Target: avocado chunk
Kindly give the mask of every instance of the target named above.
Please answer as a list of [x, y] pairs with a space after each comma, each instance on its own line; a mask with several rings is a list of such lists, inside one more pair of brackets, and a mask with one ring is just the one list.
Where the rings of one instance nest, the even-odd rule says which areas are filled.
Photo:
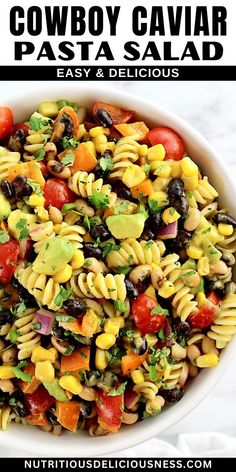
[[195, 270], [197, 269], [197, 265], [195, 260], [191, 258], [190, 258], [182, 265], [182, 269], [188, 269]]
[[203, 248], [205, 256], [207, 256], [210, 264], [217, 264], [220, 260], [222, 256], [222, 253], [218, 250], [215, 247], [209, 239], [205, 239], [202, 243]]
[[47, 275], [54, 275], [58, 272], [62, 270], [65, 266], [71, 259], [74, 253], [74, 247], [67, 239], [60, 237], [55, 237], [47, 240], [43, 245], [38, 255], [33, 264], [33, 270], [37, 273], [41, 273]]
[[26, 229], [30, 230], [33, 224], [34, 226], [36, 222], [36, 215], [28, 214], [30, 213], [25, 213], [19, 209], [13, 211], [9, 214], [8, 221], [8, 230], [11, 235], [16, 239], [19, 240], [20, 238], [22, 229]]
[[42, 382], [44, 387], [45, 387], [49, 394], [55, 398], [57, 400], [63, 402], [68, 401], [68, 398], [65, 392], [59, 384], [58, 378], [57, 380], [56, 378], [51, 381], [46, 381]]
[[11, 211], [11, 206], [9, 202], [6, 198], [1, 192], [0, 194], [0, 221], [1, 221], [7, 218], [9, 215]]
[[115, 215], [107, 217], [106, 222], [109, 230], [113, 236], [117, 239], [135, 238], [139, 238], [143, 231], [146, 217], [141, 213], [131, 215]]

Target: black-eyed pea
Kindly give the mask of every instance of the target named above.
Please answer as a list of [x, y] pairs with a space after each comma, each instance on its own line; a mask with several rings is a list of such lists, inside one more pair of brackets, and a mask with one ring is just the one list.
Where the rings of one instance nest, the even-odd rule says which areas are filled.
[[133, 424], [137, 422], [138, 420], [138, 413], [133, 413], [123, 412], [122, 417], [122, 423], [127, 424]]
[[79, 394], [79, 395], [83, 400], [90, 401], [95, 401], [97, 397], [95, 389], [94, 389], [90, 387], [84, 386], [82, 391]]
[[193, 378], [197, 376], [199, 371], [198, 367], [191, 364], [188, 365], [189, 371], [189, 375], [192, 379]]
[[11, 347], [3, 352], [2, 355], [2, 362], [6, 365], [12, 365], [14, 364], [17, 357], [17, 352], [18, 352], [16, 347], [14, 346]]
[[183, 362], [182, 368], [178, 384], [179, 384], [180, 387], [183, 387], [185, 384], [187, 380], [189, 372], [189, 367], [187, 363], [188, 362]]
[[218, 263], [210, 265], [210, 269], [211, 273], [215, 274], [224, 275], [227, 273], [228, 269], [227, 265], [223, 261], [219, 261]]
[[184, 228], [188, 231], [194, 231], [198, 226], [200, 222], [201, 216], [201, 212], [196, 208], [190, 208], [188, 212], [188, 215], [184, 222]]
[[129, 279], [136, 285], [142, 282], [150, 275], [151, 271], [151, 266], [147, 264], [143, 264], [145, 265], [140, 265], [136, 267], [131, 271], [129, 275]]
[[201, 355], [200, 349], [195, 345], [193, 344], [188, 346], [187, 345], [186, 351], [187, 349], [187, 356], [191, 363], [191, 364], [195, 365], [194, 360]]
[[11, 380], [7, 379], [3, 379], [1, 380], [0, 381], [0, 390], [3, 392], [12, 394], [15, 389], [15, 388]]
[[54, 160], [57, 155], [57, 148], [55, 144], [51, 142], [49, 142], [44, 146], [45, 154], [46, 152], [45, 157], [47, 161]]
[[55, 224], [61, 224], [63, 220], [63, 217], [61, 211], [57, 208], [53, 206], [50, 206], [49, 211], [50, 220]]
[[209, 338], [208, 336], [204, 336], [202, 342], [202, 350], [204, 354], [216, 354], [217, 356], [219, 355], [219, 351], [217, 350], [216, 345], [214, 339]]
[[50, 160], [47, 165], [47, 168], [48, 170], [52, 175], [61, 179], [68, 179], [71, 177], [71, 173], [70, 168], [59, 162], [55, 160]]
[[89, 206], [85, 199], [79, 198], [81, 199], [77, 199], [74, 203], [75, 203], [75, 210], [82, 214], [82, 215], [90, 217], [93, 217], [95, 213], [93, 208]]

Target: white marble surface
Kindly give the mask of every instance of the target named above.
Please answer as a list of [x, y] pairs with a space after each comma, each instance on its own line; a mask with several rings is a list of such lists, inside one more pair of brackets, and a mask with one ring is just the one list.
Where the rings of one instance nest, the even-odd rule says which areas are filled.
[[[236, 86], [235, 82], [152, 82], [124, 82], [99, 82], [100, 85], [128, 91], [155, 101], [175, 112], [189, 122], [205, 136], [215, 147], [225, 161], [236, 178], [236, 165], [235, 144], [236, 122], [235, 116], [236, 104]], [[184, 419], [163, 434], [160, 438], [175, 444], [179, 433], [207, 432], [205, 431], [226, 432], [236, 438], [236, 410], [235, 406], [236, 392], [236, 355], [229, 368], [216, 387], [196, 409]], [[41, 87], [43, 83], [6, 83], [2, 82], [0, 86], [0, 102], [4, 103], [5, 99], [12, 91], [13, 95], [16, 88], [27, 89], [36, 89]], [[8, 451], [0, 451], [0, 455], [7, 455]]]

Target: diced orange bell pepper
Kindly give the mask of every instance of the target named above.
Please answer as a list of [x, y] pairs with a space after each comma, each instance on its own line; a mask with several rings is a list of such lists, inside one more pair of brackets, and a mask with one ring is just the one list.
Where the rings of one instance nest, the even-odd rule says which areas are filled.
[[116, 125], [120, 123], [126, 123], [130, 121], [133, 117], [134, 115], [134, 111], [130, 110], [126, 110], [114, 105], [103, 102], [96, 102], [93, 108], [93, 115], [96, 120], [96, 114], [98, 109], [102, 109], [106, 111], [110, 116], [112, 119], [113, 125]]
[[43, 189], [45, 184], [45, 180], [41, 171], [34, 161], [30, 161], [28, 162], [22, 162], [18, 164], [9, 167], [8, 170], [8, 179], [11, 183], [17, 176], [24, 176], [32, 180], [40, 185], [41, 189]]
[[97, 161], [95, 154], [87, 147], [86, 143], [81, 143], [76, 150], [73, 151], [75, 158], [73, 166], [70, 167], [72, 174], [74, 174], [78, 171], [84, 171], [88, 172], [92, 170], [96, 167]]
[[75, 432], [76, 430], [79, 417], [80, 413], [80, 403], [76, 401], [62, 402], [57, 401], [56, 404], [56, 416], [58, 421], [62, 426], [70, 431]]
[[216, 305], [218, 305], [220, 303], [220, 299], [214, 291], [212, 291], [212, 293], [211, 291], [207, 297], [207, 300]]
[[145, 123], [141, 121], [142, 122], [128, 123], [130, 124], [124, 123], [116, 125], [115, 124], [115, 128], [119, 131], [121, 135], [125, 137], [129, 136], [133, 136], [136, 141], [143, 141], [147, 139], [147, 135], [149, 131], [149, 130]]
[[23, 393], [27, 394], [31, 394], [35, 392], [40, 384], [41, 382], [35, 378], [35, 365], [32, 363], [27, 366], [23, 368], [23, 372], [24, 372], [32, 376], [32, 378], [31, 382], [27, 382], [20, 380], [19, 382], [19, 386]]
[[82, 322], [81, 324], [78, 319], [76, 319], [72, 322], [60, 322], [60, 326], [61, 326], [66, 330], [70, 330], [72, 333], [77, 334], [82, 334], [80, 335], [91, 337], [94, 333], [96, 330], [97, 326], [97, 322], [95, 316], [93, 315], [88, 311], [83, 317]]
[[150, 179], [147, 179], [137, 186], [131, 188], [131, 191], [133, 198], [138, 198], [140, 195], [147, 196], [151, 195], [153, 192], [153, 188], [152, 183]]
[[113, 432], [111, 433], [116, 433], [118, 431], [120, 426], [118, 427], [114, 425], [110, 425], [106, 423], [105, 422], [102, 418], [103, 417], [98, 417], [98, 422], [102, 429], [106, 431]]
[[49, 424], [45, 413], [40, 413], [42, 414], [34, 415], [28, 415], [26, 418], [28, 422], [36, 426], [45, 426]]
[[147, 352], [142, 355], [139, 355], [133, 352], [131, 352], [126, 355], [122, 357], [121, 362], [121, 368], [123, 375], [128, 375], [133, 371], [139, 367], [145, 360], [147, 356]]
[[107, 208], [104, 212], [103, 219], [105, 220], [107, 217], [115, 215], [114, 214], [114, 207], [109, 207], [111, 208]]
[[89, 370], [90, 354], [90, 347], [84, 346], [86, 347], [79, 348], [78, 350], [74, 350], [69, 356], [66, 356], [62, 355], [61, 360], [61, 372], [70, 372], [84, 370]]

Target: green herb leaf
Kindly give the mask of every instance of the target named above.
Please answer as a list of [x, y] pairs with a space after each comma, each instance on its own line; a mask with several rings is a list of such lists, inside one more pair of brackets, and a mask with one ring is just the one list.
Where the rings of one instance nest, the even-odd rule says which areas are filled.
[[62, 305], [63, 301], [68, 300], [72, 293], [72, 290], [70, 289], [68, 290], [63, 287], [61, 287], [61, 289], [58, 295], [55, 297], [54, 302], [56, 305], [60, 307]]
[[145, 249], [148, 250], [149, 250], [152, 245], [153, 245], [154, 241], [151, 240], [147, 242], [145, 246]]
[[102, 255], [104, 259], [110, 252], [111, 251], [119, 251], [120, 247], [120, 245], [114, 244], [110, 242], [107, 242], [103, 248], [103, 251]]
[[157, 213], [162, 211], [163, 210], [163, 206], [159, 206], [157, 201], [152, 199], [150, 200], [149, 200], [148, 204], [151, 212], [153, 213]]
[[40, 161], [44, 159], [46, 153], [44, 148], [40, 148], [42, 149], [38, 149], [34, 154], [34, 157], [36, 161]]
[[156, 306], [151, 310], [150, 314], [152, 315], [161, 314], [167, 316], [169, 315], [169, 311], [167, 309], [163, 309], [161, 306], [158, 305]]
[[158, 377], [157, 376], [157, 372], [155, 366], [151, 365], [150, 365], [149, 369], [150, 377], [151, 381], [157, 381]]
[[115, 300], [114, 302], [114, 306], [117, 311], [124, 313], [128, 310], [127, 309], [125, 302], [124, 302], [120, 300]]
[[15, 306], [10, 308], [11, 313], [15, 316], [18, 314], [20, 314], [24, 313], [27, 308], [26, 307], [25, 303], [24, 302], [20, 302], [22, 303], [15, 305]]
[[0, 244], [2, 244], [8, 242], [10, 239], [9, 234], [5, 231], [0, 231]]
[[193, 198], [193, 192], [192, 191], [188, 191], [187, 194], [187, 195], [189, 198]]
[[120, 331], [120, 335], [122, 336], [126, 336], [130, 339], [134, 338], [133, 337], [133, 330], [129, 328], [124, 328]]
[[87, 260], [84, 262], [83, 267], [89, 267], [93, 264], [91, 260], [87, 259], [89, 260]]
[[22, 229], [26, 226], [27, 222], [27, 221], [26, 219], [22, 219], [22, 218], [17, 222], [16, 227], [18, 229]]
[[144, 205], [140, 204], [139, 209], [139, 213], [142, 214], [145, 218], [145, 220], [148, 219], [149, 215], [148, 211], [145, 207]]
[[75, 346], [71, 345], [69, 345], [63, 355], [69, 356], [74, 350]]
[[121, 274], [128, 275], [129, 273], [132, 269], [132, 267], [126, 266], [119, 266], [121, 267], [117, 267], [115, 270], [115, 271], [117, 274]]
[[147, 176], [148, 176], [151, 169], [151, 164], [145, 163], [147, 164], [145, 164], [142, 166], [141, 167], [143, 171], [144, 171]]
[[30, 383], [32, 379], [32, 375], [26, 373], [21, 370], [23, 368], [28, 365], [28, 362], [26, 361], [20, 361], [17, 366], [12, 368], [13, 371], [18, 379], [20, 379], [26, 382]]
[[46, 126], [49, 126], [51, 122], [51, 120], [35, 116], [36, 115], [32, 115], [29, 121], [29, 125], [31, 129], [37, 132], [39, 131]]
[[65, 165], [73, 165], [75, 160], [75, 154], [73, 153], [68, 153], [62, 158], [61, 163]]
[[28, 185], [32, 188], [36, 195], [42, 195], [43, 193], [41, 189], [39, 184], [31, 179], [28, 178], [27, 181]]
[[64, 136], [62, 140], [62, 145], [64, 150], [73, 148], [77, 148], [79, 143], [76, 139], [75, 137], [68, 138], [67, 136]]
[[57, 314], [56, 315], [56, 320], [59, 322], [73, 322], [74, 320], [74, 318], [68, 315], [59, 313]]
[[19, 238], [20, 241], [26, 239], [29, 235], [29, 230], [26, 228], [24, 228], [23, 230], [22, 228]]
[[24, 408], [23, 403], [14, 397], [11, 397], [8, 403], [11, 406], [16, 407], [18, 406], [20, 408]]
[[109, 171], [113, 169], [113, 161], [111, 156], [107, 157], [101, 157], [100, 162], [99, 160], [100, 167], [101, 167], [103, 171]]
[[40, 330], [41, 328], [41, 324], [39, 323], [32, 323], [32, 328], [35, 330]]
[[110, 361], [110, 365], [117, 364], [119, 363], [121, 358], [125, 355], [125, 350], [117, 347], [116, 346], [112, 348], [109, 351], [110, 357], [111, 355]]
[[91, 196], [88, 197], [89, 202], [97, 208], [102, 208], [100, 209], [104, 210], [109, 207], [109, 199], [108, 195], [105, 195], [101, 193], [97, 190], [94, 190]]
[[190, 271], [186, 272], [186, 273], [179, 276], [179, 279], [185, 279], [195, 274], [195, 271]]
[[125, 390], [127, 383], [127, 381], [123, 383], [116, 389], [117, 388], [112, 388], [107, 395], [110, 396], [118, 396], [123, 394]]
[[62, 207], [61, 211], [63, 215], [72, 210], [75, 208], [75, 204], [73, 203], [67, 203], [69, 204], [64, 204]]
[[87, 358], [88, 357], [87, 354], [81, 351], [78, 351], [80, 356], [83, 358]]
[[68, 106], [74, 109], [75, 112], [79, 111], [78, 110], [78, 106], [75, 102], [63, 99], [58, 101], [57, 100], [57, 105], [59, 110], [67, 106]]
[[19, 335], [18, 333], [17, 335], [17, 332], [13, 330], [9, 330], [9, 333], [8, 333], [11, 343], [15, 343]]
[[91, 227], [90, 221], [88, 216], [86, 215], [85, 215], [84, 219], [84, 223], [83, 221], [85, 227], [90, 231]]
[[208, 234], [206, 233], [211, 232], [211, 227], [210, 227], [206, 228], [206, 229], [202, 231], [202, 234]]

